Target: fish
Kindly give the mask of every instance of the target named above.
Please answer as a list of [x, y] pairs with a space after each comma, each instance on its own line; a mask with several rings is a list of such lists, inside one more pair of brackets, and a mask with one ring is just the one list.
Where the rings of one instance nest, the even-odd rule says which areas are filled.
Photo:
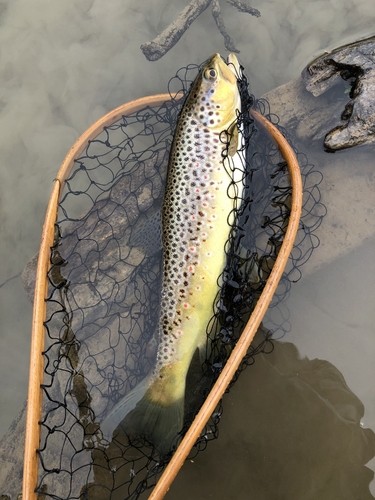
[[230, 53], [226, 62], [217, 52], [204, 63], [192, 85], [179, 116], [170, 152], [165, 191], [161, 214], [163, 258], [160, 313], [157, 328], [158, 344], [155, 365], [148, 375], [116, 405], [100, 425], [104, 437], [109, 440], [116, 428], [120, 425], [128, 435], [141, 435], [146, 437], [162, 455], [168, 453], [183, 425], [186, 376], [194, 354], [198, 348], [202, 363], [206, 358], [207, 326], [215, 311], [215, 302], [226, 260], [225, 247], [235, 216], [236, 200], [241, 199], [244, 182], [245, 163], [243, 149], [243, 135], [238, 124], [238, 115], [241, 111], [241, 101], [237, 83], [241, 73], [241, 67], [235, 55]]

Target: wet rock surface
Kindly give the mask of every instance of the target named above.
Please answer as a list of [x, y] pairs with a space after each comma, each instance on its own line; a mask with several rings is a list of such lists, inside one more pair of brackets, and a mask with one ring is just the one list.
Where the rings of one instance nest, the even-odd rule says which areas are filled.
[[[132, 232], [132, 228], [138, 220], [142, 223], [143, 213], [147, 211], [152, 204], [158, 205], [157, 200], [161, 203], [164, 179], [166, 174], [168, 153], [163, 151], [143, 163], [129, 175], [125, 175], [117, 182], [113, 186], [107, 198], [100, 200], [84, 215], [80, 216], [78, 222], [73, 222], [64, 228], [64, 235], [63, 246], [59, 245], [59, 251], [64, 257], [69, 256], [68, 262], [64, 263], [59, 272], [74, 283], [76, 300], [83, 308], [88, 301], [87, 294], [87, 287], [82, 285], [82, 268], [81, 263], [76, 261], [81, 254], [84, 259], [84, 268], [88, 276], [94, 276], [105, 296], [106, 290], [113, 288], [114, 276], [119, 280], [117, 264], [121, 263], [121, 273], [124, 280], [144, 256], [143, 250], [132, 249], [129, 240]], [[34, 297], [35, 277], [38, 257], [37, 253], [26, 265], [22, 274], [22, 284], [29, 299], [33, 301]], [[97, 269], [98, 253], [105, 248], [101, 263], [100, 270]], [[52, 281], [56, 282], [60, 276], [51, 276]], [[108, 244], [114, 240], [118, 243], [115, 245]], [[125, 264], [125, 255], [129, 265]]]
[[[147, 345], [141, 346], [136, 335], [148, 329], [142, 304], [152, 303], [152, 293], [144, 283], [151, 272], [154, 277], [158, 275], [160, 258], [145, 258], [144, 250], [131, 246], [132, 230], [137, 222], [144, 220], [144, 213], [153, 203], [157, 206], [162, 197], [168, 154], [162, 151], [137, 166], [135, 172], [125, 173], [113, 186], [106, 197], [95, 203], [87, 213], [64, 226], [64, 237], [51, 254], [51, 261], [49, 295], [56, 299], [48, 303], [46, 324], [48, 329], [45, 346], [46, 359], [67, 363], [67, 370], [59, 370], [58, 375], [48, 374], [50, 388], [44, 390], [42, 415], [49, 415], [41, 429], [41, 449], [48, 438], [48, 444], [41, 454], [43, 462], [50, 469], [69, 469], [70, 463], [62, 464], [66, 435], [60, 431], [64, 425], [74, 443], [82, 443], [87, 437], [72, 411], [66, 413], [62, 424], [62, 413], [56, 410], [51, 411], [56, 401], [65, 401], [68, 406], [70, 398], [63, 393], [67, 387], [80, 408], [80, 418], [94, 433], [98, 425], [92, 418], [92, 410], [97, 415], [109, 408], [107, 397], [103, 394], [110, 391], [109, 385], [113, 377], [106, 378], [103, 374], [109, 367], [120, 366], [112, 373], [118, 383], [122, 379], [125, 392], [130, 372], [134, 377], [138, 370], [149, 370], [146, 354], [152, 356], [147, 350]], [[21, 492], [26, 411], [26, 403], [0, 443], [0, 493], [15, 498]], [[64, 498], [68, 483], [73, 497], [78, 498], [82, 484], [63, 473], [48, 476], [44, 483], [47, 491]], [[24, 288], [29, 298], [33, 300], [37, 259], [37, 254], [29, 261], [22, 275]], [[75, 467], [85, 469], [91, 467], [92, 456], [89, 446], [74, 457]], [[140, 361], [134, 354], [133, 342], [138, 346]], [[119, 336], [119, 331], [132, 333], [130, 338]], [[120, 358], [126, 358], [126, 372], [121, 365]], [[99, 365], [94, 360], [97, 353], [101, 353]], [[71, 317], [63, 329], [64, 318]], [[60, 429], [52, 434], [48, 429]], [[80, 341], [75, 337], [79, 331]]]
[[317, 58], [308, 65], [302, 73], [303, 82], [307, 90], [315, 96], [320, 96], [339, 83], [342, 79], [350, 84], [351, 88], [349, 95], [350, 99], [342, 111], [339, 123], [327, 133], [324, 139], [324, 146], [329, 151], [335, 151], [355, 146], [367, 142], [375, 141], [375, 37], [370, 37], [338, 48]]
[[[373, 157], [373, 145], [364, 143], [360, 148], [349, 148], [334, 154], [326, 152], [324, 148], [324, 137], [339, 119], [345, 103], [345, 97], [340, 86], [340, 97], [337, 97], [337, 88], [332, 88], [316, 97], [306, 90], [302, 76], [269, 92], [263, 96], [268, 101], [271, 112], [279, 117], [279, 123], [286, 131], [299, 151], [303, 151], [311, 162], [322, 172], [323, 180], [319, 186], [322, 202], [327, 208], [327, 212], [317, 233], [320, 243], [312, 258], [305, 263], [302, 270], [303, 275], [307, 276], [360, 246], [375, 236], [375, 228], [373, 222], [375, 210], [375, 175]], [[340, 78], [339, 85], [343, 85]]]

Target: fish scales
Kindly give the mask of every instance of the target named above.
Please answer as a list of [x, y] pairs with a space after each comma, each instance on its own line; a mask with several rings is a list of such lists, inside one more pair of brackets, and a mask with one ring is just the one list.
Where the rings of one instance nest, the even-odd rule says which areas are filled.
[[[234, 207], [233, 200], [228, 195], [228, 189], [232, 181], [223, 164], [222, 152], [228, 146], [222, 143], [218, 132], [207, 127], [207, 121], [220, 123], [219, 105], [211, 101], [204, 91], [193, 89], [180, 118], [172, 151], [169, 171], [163, 207], [163, 237], [164, 261], [160, 329], [162, 333], [155, 371], [155, 376], [166, 363], [183, 362], [183, 355], [191, 350], [206, 344], [206, 326], [214, 312], [213, 303], [218, 290], [217, 280], [223, 269], [225, 260], [224, 246], [229, 234], [228, 217]], [[200, 119], [195, 118], [198, 110]], [[175, 346], [178, 341], [178, 353]]]
[[[162, 453], [167, 453], [173, 439], [182, 426], [186, 375], [196, 349], [200, 349], [203, 360], [206, 350], [206, 328], [214, 313], [214, 301], [219, 288], [218, 280], [223, 270], [226, 258], [224, 249], [234, 217], [235, 197], [241, 197], [242, 182], [233, 183], [243, 178], [243, 160], [237, 152], [239, 137], [236, 122], [237, 114], [240, 109], [240, 100], [237, 84], [239, 65], [234, 55], [228, 56], [229, 67], [218, 54], [214, 54], [205, 64], [194, 82], [181, 112], [175, 132], [171, 150], [162, 213], [163, 268], [160, 315], [158, 327], [159, 341], [155, 365], [149, 376], [117, 405], [102, 425], [103, 432], [121, 422], [126, 433], [146, 434]], [[233, 149], [231, 156], [226, 154]]]

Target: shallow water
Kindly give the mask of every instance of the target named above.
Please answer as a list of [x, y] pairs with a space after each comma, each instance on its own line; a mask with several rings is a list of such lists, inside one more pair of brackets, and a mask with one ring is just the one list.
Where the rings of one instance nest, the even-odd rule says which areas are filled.
[[[200, 62], [214, 52], [225, 54], [222, 38], [208, 10], [200, 16], [172, 50], [158, 62], [148, 62], [139, 49], [140, 44], [150, 40], [169, 24], [186, 4], [186, 0], [145, 2], [115, 0], [110, 4], [92, 0], [68, 1], [60, 4], [42, 1], [11, 0], [0, 4], [1, 27], [0, 31], [1, 61], [0, 167], [1, 247], [0, 284], [20, 273], [28, 260], [37, 252], [45, 209], [55, 173], [72, 143], [95, 119], [122, 103], [141, 96], [166, 91], [167, 82], [180, 66]], [[299, 482], [301, 462], [306, 461], [304, 470], [312, 470], [311, 461], [325, 465], [315, 468], [314, 484], [329, 484], [329, 477], [337, 477], [335, 455], [329, 453], [343, 438], [339, 428], [336, 434], [324, 426], [332, 414], [326, 415], [316, 399], [311, 398], [295, 381], [299, 368], [297, 353], [292, 348], [285, 354], [283, 343], [295, 343], [302, 356], [329, 361], [342, 373], [350, 389], [364, 405], [363, 426], [375, 429], [375, 398], [370, 384], [374, 377], [372, 361], [375, 350], [373, 331], [373, 259], [375, 242], [371, 239], [361, 247], [304, 278], [292, 288], [287, 304], [290, 314], [291, 330], [276, 347], [274, 352], [244, 373], [228, 398], [218, 440], [191, 463], [186, 464], [169, 497], [193, 494], [189, 488], [195, 485], [197, 498], [227, 498], [237, 491], [237, 498], [248, 498], [251, 493], [259, 498], [316, 498], [312, 491], [324, 498], [336, 498], [346, 490], [326, 489], [325, 496], [309, 482]], [[258, 97], [267, 91], [296, 77], [311, 58], [323, 51], [369, 33], [374, 24], [375, 16], [371, 0], [272, 1], [251, 3], [262, 12], [260, 19], [239, 12], [223, 2], [222, 11], [228, 31], [234, 36], [254, 94]], [[31, 305], [25, 297], [18, 277], [0, 287], [0, 325], [1, 379], [0, 436], [5, 432], [25, 399], [27, 387]], [[299, 429], [303, 408], [307, 416], [316, 411], [320, 427], [316, 432], [332, 434], [332, 447], [313, 457], [311, 451], [317, 441], [307, 441], [314, 423], [306, 417], [307, 426]], [[280, 399], [291, 420], [290, 429], [265, 417], [280, 414]], [[364, 496], [370, 478], [365, 470], [358, 498], [373, 498], [375, 489], [372, 485], [372, 496]], [[331, 155], [313, 153], [321, 170], [333, 160]], [[286, 457], [279, 450], [298, 450], [298, 458], [291, 453], [289, 471], [282, 467]], [[273, 384], [279, 384], [283, 398], [271, 398]], [[279, 376], [264, 382], [273, 373], [269, 365], [276, 365]], [[360, 404], [349, 398], [349, 406], [359, 408]], [[360, 166], [353, 161], [353, 169], [360, 171]], [[277, 450], [268, 457], [264, 450]], [[253, 420], [254, 400], [258, 405]], [[287, 371], [290, 362], [296, 371]], [[341, 155], [355, 155], [355, 150]]]

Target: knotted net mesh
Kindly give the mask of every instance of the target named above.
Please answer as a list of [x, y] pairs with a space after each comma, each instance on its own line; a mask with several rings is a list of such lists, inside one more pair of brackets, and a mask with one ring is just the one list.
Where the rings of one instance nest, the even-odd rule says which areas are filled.
[[[178, 114], [198, 67], [191, 65], [180, 70], [169, 84], [170, 100], [156, 108], [147, 107], [112, 124], [86, 146], [66, 182], [60, 204], [50, 262], [46, 326], [45, 374], [43, 392], [38, 492], [54, 499], [127, 499], [145, 498], [144, 492], [154, 485], [173, 452], [162, 456], [144, 436], [132, 436], [118, 431], [109, 442], [103, 436], [100, 426], [110, 410], [146, 376], [155, 361], [155, 334], [160, 303], [162, 252], [160, 241], [160, 212], [170, 149]], [[240, 200], [234, 200], [235, 217], [225, 248], [227, 262], [211, 320], [207, 326], [208, 354], [203, 367], [198, 357], [193, 359], [187, 379], [184, 426], [173, 442], [178, 445], [222, 369], [262, 291], [276, 259], [287, 227], [290, 210], [291, 190], [286, 165], [275, 145], [263, 131], [258, 129], [247, 110], [251, 105], [275, 123], [265, 101], [254, 102], [247, 90], [247, 82], [244, 76], [240, 83], [243, 112], [238, 118], [244, 129], [246, 157], [246, 187]], [[292, 283], [301, 277], [300, 268], [320, 242], [314, 233], [326, 211], [320, 200], [319, 186], [321, 175], [302, 154], [297, 154], [304, 182], [304, 201], [302, 218], [294, 250], [264, 323], [238, 371], [253, 363], [256, 353], [272, 351], [272, 335], [280, 337], [288, 330], [287, 310], [282, 303]], [[210, 440], [217, 437], [222, 406], [220, 402], [192, 451], [191, 456], [205, 448]]]

